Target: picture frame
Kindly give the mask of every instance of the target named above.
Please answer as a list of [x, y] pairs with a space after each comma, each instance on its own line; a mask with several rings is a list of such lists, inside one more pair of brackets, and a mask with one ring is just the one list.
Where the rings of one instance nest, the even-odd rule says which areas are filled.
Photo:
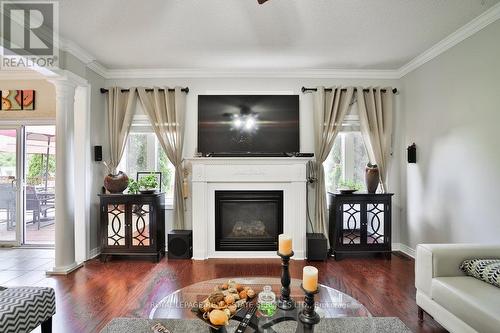
[[158, 184], [158, 188], [155, 190], [158, 190], [160, 193], [162, 189], [162, 172], [148, 171], [139, 171], [141, 172], [137, 172], [136, 179], [138, 182], [142, 177], [147, 176], [152, 174], [156, 176]]
[[0, 93], [1, 98], [0, 109], [2, 111], [31, 111], [35, 110], [35, 90], [2, 90]]

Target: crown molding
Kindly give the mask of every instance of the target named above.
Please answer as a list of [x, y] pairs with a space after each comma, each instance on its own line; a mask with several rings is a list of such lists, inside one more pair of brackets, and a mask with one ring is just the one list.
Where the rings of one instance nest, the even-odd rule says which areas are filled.
[[484, 28], [490, 24], [500, 19], [500, 3], [498, 3], [489, 9], [445, 38], [404, 65], [398, 70], [400, 78], [401, 78], [453, 47]]
[[397, 79], [399, 74], [397, 70], [357, 70], [335, 69], [294, 69], [272, 70], [253, 69], [249, 70], [235, 69], [163, 69], [130, 69], [120, 70], [114, 69], [106, 71], [105, 78], [110, 79], [156, 78], [253, 78], [327, 78], [378, 79]]
[[64, 50], [66, 52], [70, 53], [77, 58], [83, 63], [87, 65], [97, 60], [96, 59], [96, 58], [81, 47], [77, 44], [70, 40], [65, 39], [60, 37], [60, 49]]
[[95, 60], [87, 64], [87, 68], [91, 69], [93, 71], [97, 74], [106, 79], [110, 78], [108, 74], [109, 70], [99, 63], [99, 62]]

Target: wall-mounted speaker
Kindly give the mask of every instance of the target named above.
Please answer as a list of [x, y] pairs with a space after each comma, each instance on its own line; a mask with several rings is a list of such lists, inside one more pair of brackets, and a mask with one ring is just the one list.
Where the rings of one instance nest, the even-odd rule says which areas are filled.
[[102, 161], [102, 146], [94, 146], [94, 160], [97, 161]]
[[306, 233], [306, 256], [307, 260], [314, 261], [325, 261], [328, 256], [328, 249], [327, 240], [325, 236], [321, 233]]
[[408, 163], [415, 163], [417, 162], [417, 158], [416, 153], [417, 155], [416, 149], [416, 145], [414, 142], [412, 145], [408, 146], [407, 151], [407, 159]]
[[192, 230], [171, 230], [168, 235], [168, 259], [188, 259], [192, 257]]

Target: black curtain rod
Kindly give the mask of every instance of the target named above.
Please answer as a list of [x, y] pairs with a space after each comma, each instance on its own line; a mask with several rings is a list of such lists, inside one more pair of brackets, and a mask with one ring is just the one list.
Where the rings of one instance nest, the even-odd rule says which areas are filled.
[[[302, 93], [304, 93], [310, 91], [317, 91], [317, 88], [310, 88], [302, 87], [301, 89]], [[398, 92], [397, 88], [393, 88], [392, 91], [394, 94], [398, 94]], [[326, 88], [325, 91], [332, 91], [332, 89], [330, 88]], [[368, 89], [363, 89], [364, 92], [368, 92], [370, 90]], [[384, 93], [386, 92], [386, 89], [384, 89], [380, 90]], [[342, 91], [347, 91], [347, 89], [343, 88]], [[354, 88], [354, 92], [355, 91], [358, 89]]]
[[[182, 88], [181, 91], [187, 93], [185, 94], [189, 93], [189, 87], [185, 87], [187, 88]], [[103, 94], [108, 92], [108, 89], [104, 88], [101, 88], [100, 90]], [[151, 92], [154, 90], [150, 88], [148, 88], [147, 90], [146, 88], [146, 92]], [[130, 90], [128, 89], [122, 89], [121, 92], [127, 92]], [[168, 89], [168, 91], [175, 91], [175, 89]], [[160, 91], [164, 91], [164, 89], [157, 89]]]

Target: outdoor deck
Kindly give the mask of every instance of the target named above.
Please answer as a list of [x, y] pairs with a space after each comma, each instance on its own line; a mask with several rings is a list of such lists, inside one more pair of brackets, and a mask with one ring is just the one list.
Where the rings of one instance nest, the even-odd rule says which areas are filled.
[[[30, 245], [54, 245], [54, 233], [55, 229], [54, 218], [54, 211], [49, 211], [46, 219], [43, 217], [40, 223], [40, 228], [38, 231], [38, 223], [32, 223], [33, 219], [32, 213], [28, 212], [26, 215], [26, 235], [25, 244]], [[4, 210], [0, 210], [0, 240], [4, 241], [7, 240], [15, 240], [15, 229], [7, 230], [7, 215]]]

